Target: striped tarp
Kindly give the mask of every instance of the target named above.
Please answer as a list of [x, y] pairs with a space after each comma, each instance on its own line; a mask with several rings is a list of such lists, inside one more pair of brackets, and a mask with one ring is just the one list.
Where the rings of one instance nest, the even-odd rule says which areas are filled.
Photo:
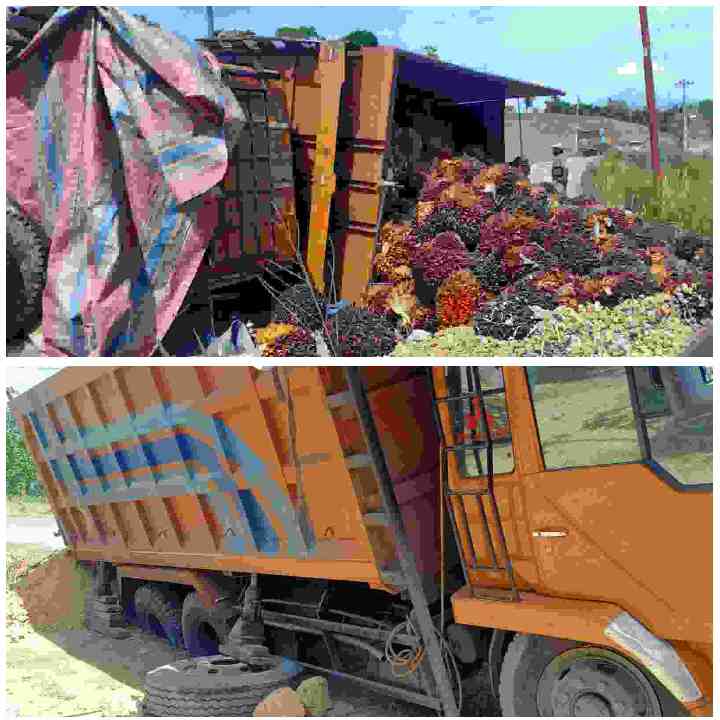
[[232, 94], [219, 83], [219, 67], [210, 54], [194, 50], [175, 36], [151, 26], [114, 7], [88, 6], [59, 11], [21, 54], [21, 61], [7, 76], [7, 194], [44, 228], [50, 241], [48, 271], [43, 300], [44, 352], [53, 355], [149, 355], [175, 318], [214, 231], [217, 217], [216, 185], [224, 178], [228, 162], [228, 150], [243, 120], [243, 111]]

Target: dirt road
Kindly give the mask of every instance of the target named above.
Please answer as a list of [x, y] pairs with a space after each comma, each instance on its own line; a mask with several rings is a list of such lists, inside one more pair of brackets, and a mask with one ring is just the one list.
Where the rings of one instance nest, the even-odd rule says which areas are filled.
[[[10, 646], [7, 683], [7, 700], [10, 716], [47, 715], [65, 716], [94, 715], [106, 716], [113, 715], [129, 716], [139, 714], [138, 705], [141, 700], [144, 675], [150, 670], [188, 656], [182, 651], [173, 649], [165, 641], [131, 627], [128, 638], [110, 639], [85, 630], [70, 630], [44, 634]], [[367, 690], [350, 681], [329, 675], [328, 679], [332, 706], [329, 717], [420, 717], [432, 715], [432, 711]], [[463, 715], [479, 717], [500, 715], [483, 677], [479, 676], [464, 683]], [[308, 671], [294, 681], [293, 685], [314, 674]]]
[[54, 517], [9, 517], [6, 524], [7, 530], [6, 541], [10, 543], [40, 545], [56, 551], [64, 547], [64, 542], [61, 536], [56, 537], [55, 533], [59, 531]]

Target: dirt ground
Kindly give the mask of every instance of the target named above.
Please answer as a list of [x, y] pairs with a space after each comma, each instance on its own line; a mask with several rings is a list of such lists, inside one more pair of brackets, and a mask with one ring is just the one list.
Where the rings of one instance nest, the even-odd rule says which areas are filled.
[[[9, 717], [44, 716], [50, 715], [63, 717], [100, 716], [130, 717], [138, 715], [144, 677], [148, 670], [187, 657], [186, 652], [171, 648], [167, 642], [133, 627], [127, 628], [129, 637], [112, 639], [84, 629], [82, 620], [84, 595], [90, 580], [66, 552], [57, 553], [32, 568], [41, 556], [36, 552], [25, 557], [17, 545], [8, 554], [8, 581], [6, 631], [6, 698]], [[420, 717], [430, 715], [430, 710], [367, 690], [356, 683], [330, 675], [328, 679], [333, 707], [327, 715], [337, 717]], [[464, 684], [463, 716], [496, 716], [499, 712], [489, 690], [485, 673], [480, 672]], [[294, 685], [315, 674], [308, 671], [294, 680]]]

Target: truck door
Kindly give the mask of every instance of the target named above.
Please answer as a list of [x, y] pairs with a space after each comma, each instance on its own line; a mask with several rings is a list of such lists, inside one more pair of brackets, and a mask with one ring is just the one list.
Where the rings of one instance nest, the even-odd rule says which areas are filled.
[[521, 465], [516, 462], [514, 451], [516, 439], [514, 424], [517, 383], [506, 383], [506, 374], [519, 371], [513, 368], [503, 370], [497, 367], [448, 367], [434, 369], [434, 385], [439, 424], [444, 439], [443, 483], [447, 509], [464, 564], [467, 579], [476, 597], [517, 600], [517, 591], [532, 587], [537, 578], [521, 492]]
[[528, 422], [534, 425], [542, 452], [523, 479], [533, 551], [540, 572], [536, 592], [560, 597], [602, 600], [618, 604], [661, 637], [708, 644], [712, 639], [712, 377], [704, 368], [608, 368], [548, 367], [528, 369]]

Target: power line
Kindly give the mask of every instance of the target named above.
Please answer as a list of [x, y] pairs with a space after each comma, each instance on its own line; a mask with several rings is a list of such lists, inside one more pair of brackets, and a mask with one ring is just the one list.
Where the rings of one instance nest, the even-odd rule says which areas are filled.
[[684, 109], [686, 101], [686, 91], [688, 87], [694, 85], [694, 81], [687, 79], [682, 79], [674, 83], [675, 87], [681, 87], [683, 92], [682, 105]]

